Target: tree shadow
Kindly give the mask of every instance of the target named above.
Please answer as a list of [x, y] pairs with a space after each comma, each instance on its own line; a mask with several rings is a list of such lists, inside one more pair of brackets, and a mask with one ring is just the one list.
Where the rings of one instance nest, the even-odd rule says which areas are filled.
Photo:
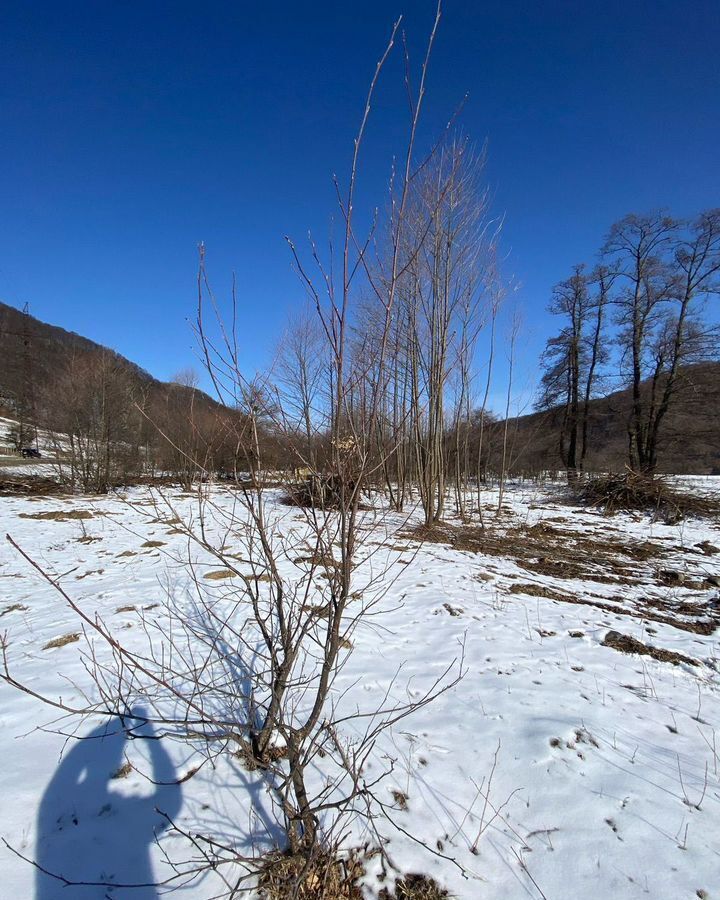
[[[39, 807], [35, 859], [37, 866], [35, 900], [124, 900], [158, 900], [159, 894], [150, 859], [150, 849], [157, 836], [169, 824], [158, 810], [173, 819], [181, 807], [181, 792], [171, 760], [140, 709], [135, 709], [131, 717], [106, 722], [83, 738], [64, 756], [45, 792]], [[143, 796], [127, 794], [138, 784], [130, 784], [124, 794], [120, 792], [125, 762], [125, 747], [129, 740], [141, 740], [147, 748], [150, 766], [149, 775], [152, 794], [147, 795], [147, 784], [143, 783]]]

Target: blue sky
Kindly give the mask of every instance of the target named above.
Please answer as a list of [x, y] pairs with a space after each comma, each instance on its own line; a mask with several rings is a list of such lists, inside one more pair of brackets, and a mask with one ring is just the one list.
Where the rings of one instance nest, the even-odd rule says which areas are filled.
[[[163, 379], [194, 361], [194, 342], [186, 318], [194, 316], [197, 243], [204, 240], [212, 283], [220, 296], [236, 271], [247, 369], [264, 366], [289, 315], [304, 299], [283, 236], [326, 238], [333, 209], [332, 173], [345, 174], [369, 77], [394, 19], [402, 12], [416, 63], [435, 11], [432, 2], [300, 3], [3, 3], [0, 15], [0, 300], [19, 306], [28, 301], [34, 315], [111, 346]], [[544, 340], [557, 327], [544, 310], [553, 284], [566, 276], [575, 262], [592, 260], [610, 224], [628, 212], [667, 207], [679, 217], [720, 204], [720, 5], [716, 1], [474, 2], [446, 1], [430, 74], [423, 140], [438, 132], [467, 91], [461, 129], [475, 142], [489, 141], [487, 174], [496, 215], [504, 215], [507, 270], [519, 279], [524, 322], [517, 382], [520, 392], [530, 392]], [[382, 201], [392, 153], [400, 149], [405, 117], [400, 56], [389, 65], [373, 114], [361, 185], [365, 208]]]

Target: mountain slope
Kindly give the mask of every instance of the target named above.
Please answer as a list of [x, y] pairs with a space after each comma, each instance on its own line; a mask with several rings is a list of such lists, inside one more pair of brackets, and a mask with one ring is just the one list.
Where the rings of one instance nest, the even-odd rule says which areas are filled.
[[[659, 455], [659, 471], [681, 474], [720, 474], [720, 362], [706, 362], [686, 367], [682, 372], [674, 402], [662, 426]], [[590, 405], [587, 468], [593, 470], [622, 469], [627, 460], [627, 423], [631, 410], [631, 393], [628, 388], [592, 400]], [[516, 468], [562, 468], [558, 447], [562, 409], [557, 408], [546, 412], [538, 412], [518, 418], [515, 424], [514, 457]]]
[[[52, 397], [53, 382], [66, 370], [72, 361], [108, 353], [114, 362], [133, 380], [146, 396], [153, 398], [161, 395], [167, 390], [167, 383], [161, 382], [136, 364], [112, 350], [73, 332], [44, 322], [0, 301], [0, 404], [9, 414], [24, 404], [29, 411], [35, 409], [42, 420], [42, 398]], [[205, 393], [195, 390], [193, 394], [195, 404], [217, 409], [217, 403]], [[190, 393], [192, 389], [173, 384], [175, 392], [186, 392]]]

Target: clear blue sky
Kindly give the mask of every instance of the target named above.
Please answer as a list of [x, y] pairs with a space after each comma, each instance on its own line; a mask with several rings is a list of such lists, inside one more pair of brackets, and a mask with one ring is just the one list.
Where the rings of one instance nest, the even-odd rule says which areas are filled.
[[[163, 379], [195, 359], [187, 318], [194, 315], [197, 242], [205, 241], [213, 285], [220, 294], [236, 270], [249, 370], [267, 362], [277, 334], [303, 297], [283, 237], [326, 236], [333, 207], [332, 173], [344, 174], [369, 78], [394, 18], [402, 11], [416, 61], [433, 17], [433, 2], [299, 3], [115, 2], [3, 2], [0, 18], [0, 300], [19, 306], [28, 301], [34, 315], [111, 346]], [[591, 261], [610, 223], [627, 213], [665, 206], [679, 216], [720, 204], [720, 3], [716, 0], [568, 2], [446, 2], [430, 76], [425, 134], [436, 133], [467, 91], [462, 130], [478, 143], [489, 140], [488, 179], [494, 193], [494, 212], [506, 215], [505, 242], [509, 269], [521, 280], [525, 325], [518, 382], [521, 388], [533, 381], [537, 356], [555, 325], [544, 311], [551, 287], [578, 261]], [[364, 196], [381, 203], [391, 155], [397, 149], [405, 114], [399, 57], [389, 68], [374, 114], [365, 164]]]

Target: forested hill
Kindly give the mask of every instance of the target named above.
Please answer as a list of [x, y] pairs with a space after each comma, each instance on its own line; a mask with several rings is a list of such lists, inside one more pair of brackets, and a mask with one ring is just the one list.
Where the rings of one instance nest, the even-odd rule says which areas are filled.
[[[53, 408], [58, 381], [79, 360], [108, 356], [152, 406], [153, 400], [166, 403], [169, 385], [156, 379], [143, 369], [115, 352], [77, 334], [42, 322], [0, 301], [0, 408], [9, 413], [30, 394], [40, 425], [45, 411]], [[677, 396], [664, 424], [659, 447], [659, 470], [674, 473], [720, 474], [720, 361], [686, 366], [679, 381]], [[627, 461], [627, 423], [631, 407], [630, 390], [620, 390], [590, 401], [587, 468], [593, 470], [621, 470]], [[558, 450], [559, 432], [563, 411], [559, 408], [518, 417], [510, 423], [511, 471], [536, 471], [562, 468]], [[202, 392], [178, 385], [172, 385], [175, 396], [187, 394], [197, 410], [211, 412], [219, 407], [212, 398]], [[499, 462], [503, 424], [496, 421], [488, 430], [486, 449], [491, 465]]]
[[[720, 362], [706, 362], [685, 367], [679, 380], [677, 394], [661, 431], [658, 459], [660, 472], [683, 474], [720, 474]], [[631, 392], [626, 388], [592, 400], [590, 405], [587, 467], [593, 470], [621, 470], [627, 461], [628, 442], [627, 423], [631, 410]], [[514, 421], [514, 468], [562, 468], [558, 449], [559, 430], [563, 414], [562, 407], [523, 416]], [[647, 393], [648, 386], [645, 382], [642, 386]]]
[[[53, 384], [67, 371], [71, 363], [84, 359], [96, 358], [100, 355], [107, 357], [130, 378], [145, 395], [151, 398], [164, 393], [167, 386], [134, 363], [112, 350], [73, 332], [43, 322], [0, 301], [0, 404], [9, 412], [30, 395], [40, 417], [48, 399], [52, 401]], [[213, 399], [199, 391], [194, 391], [195, 401], [210, 407], [217, 406]], [[174, 390], [187, 390], [181, 386], [174, 385]]]

